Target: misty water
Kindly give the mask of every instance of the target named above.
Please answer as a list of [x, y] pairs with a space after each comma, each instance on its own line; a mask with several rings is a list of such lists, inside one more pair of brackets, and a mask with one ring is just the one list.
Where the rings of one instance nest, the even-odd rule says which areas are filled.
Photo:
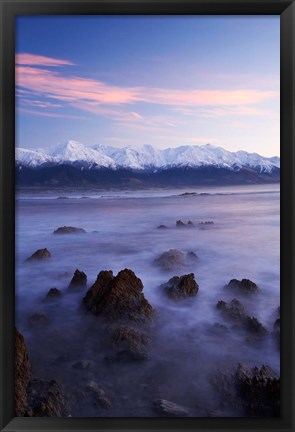
[[[148, 417], [158, 415], [153, 409], [153, 400], [161, 398], [175, 402], [187, 408], [192, 416], [207, 416], [219, 407], [220, 396], [212, 385], [210, 377], [219, 370], [233, 372], [239, 362], [248, 367], [268, 364], [280, 375], [279, 352], [272, 330], [280, 300], [279, 235], [279, 185], [175, 190], [85, 192], [67, 191], [18, 194], [16, 204], [16, 325], [25, 337], [34, 376], [48, 380], [54, 379], [70, 390], [83, 389], [88, 381], [96, 381], [104, 389], [113, 405], [107, 410], [90, 403], [77, 403], [72, 416]], [[99, 319], [81, 309], [82, 298], [101, 270], [113, 270], [114, 274], [125, 268], [132, 269], [143, 282], [145, 296], [157, 312], [153, 326], [148, 360], [144, 362], [106, 363]], [[249, 336], [232, 328], [233, 323], [225, 321], [215, 306], [219, 300], [229, 301], [235, 297], [239, 299], [250, 316], [255, 316], [269, 331], [269, 336], [254, 342]], [[194, 272], [200, 290], [194, 298], [174, 302], [166, 297], [160, 286], [173, 276]], [[170, 249], [196, 253], [199, 259], [189, 263], [184, 271], [164, 271], [155, 265], [154, 260]], [[260, 293], [242, 297], [226, 290], [224, 286], [233, 278], [249, 278], [259, 286]], [[88, 276], [87, 288], [71, 294], [67, 289], [75, 269], [83, 270]], [[50, 259], [39, 262], [24, 262], [36, 249], [48, 248], [52, 255]], [[53, 235], [55, 229], [64, 225], [84, 228], [87, 234]], [[50, 320], [47, 326], [29, 325], [28, 317], [35, 313], [45, 313]], [[54, 287], [62, 291], [62, 298], [50, 303], [43, 301], [49, 289]], [[81, 360], [91, 361], [90, 368], [83, 370], [72, 368], [73, 364]], [[211, 331], [215, 323], [225, 324], [230, 332], [222, 333]], [[195, 224], [191, 227], [177, 228], [175, 223], [179, 219], [186, 223], [190, 220]], [[241, 412], [225, 409], [221, 416], [242, 416]], [[198, 195], [180, 195], [192, 190]], [[166, 225], [169, 229], [157, 229], [160, 224]], [[209, 225], [198, 225], [206, 221], [214, 221]], [[57, 199], [60, 195], [68, 199]]]

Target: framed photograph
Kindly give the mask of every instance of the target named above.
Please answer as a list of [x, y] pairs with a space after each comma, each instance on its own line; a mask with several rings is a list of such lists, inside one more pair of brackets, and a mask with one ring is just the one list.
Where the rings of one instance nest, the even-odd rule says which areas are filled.
[[28, 1], [0, 0], [1, 8], [1, 315], [1, 406], [0, 425], [2, 431], [87, 431], [96, 430], [181, 431], [294, 431], [294, 201], [294, 89], [295, 1], [118, 1]]

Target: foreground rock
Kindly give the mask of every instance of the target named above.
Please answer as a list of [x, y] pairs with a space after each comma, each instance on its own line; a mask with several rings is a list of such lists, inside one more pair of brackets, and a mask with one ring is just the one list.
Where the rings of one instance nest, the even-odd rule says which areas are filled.
[[254, 293], [258, 293], [259, 289], [257, 285], [252, 281], [248, 279], [236, 280], [238, 279], [232, 279], [225, 287], [225, 288], [230, 289], [236, 292], [240, 292], [241, 294]]
[[87, 276], [84, 272], [77, 269], [76, 269], [68, 288], [70, 289], [74, 289], [81, 288], [85, 287], [87, 283]]
[[216, 306], [221, 312], [225, 318], [236, 322], [236, 324], [245, 330], [256, 335], [256, 336], [261, 337], [268, 335], [267, 329], [254, 317], [250, 317], [245, 311], [243, 306], [237, 299], [233, 299], [229, 304], [224, 301], [219, 301]]
[[38, 417], [68, 417], [70, 413], [69, 409], [70, 403], [70, 397], [64, 390], [62, 386], [58, 384], [54, 379], [49, 382], [41, 380], [34, 379], [29, 383], [27, 391], [28, 403], [32, 411], [31, 416]]
[[239, 364], [233, 373], [227, 373], [219, 372], [210, 378], [211, 383], [221, 396], [220, 408], [230, 407], [236, 411], [240, 411], [242, 415], [249, 417], [278, 417], [280, 414], [280, 379], [270, 366], [266, 365], [259, 367], [247, 368], [243, 365]]
[[112, 404], [109, 398], [104, 390], [99, 386], [97, 382], [93, 381], [90, 381], [90, 382], [86, 384], [85, 388], [87, 392], [89, 392], [93, 395], [98, 406], [102, 407], [102, 408], [106, 409], [111, 408]]
[[107, 361], [139, 361], [147, 359], [147, 354], [149, 339], [148, 334], [151, 321], [154, 314], [153, 308], [145, 298], [143, 292], [143, 285], [140, 279], [130, 269], [126, 269], [119, 272], [117, 276], [114, 276], [112, 271], [101, 271], [98, 276], [96, 281], [92, 287], [88, 290], [86, 295], [83, 300], [83, 303], [87, 309], [96, 315], [104, 317], [107, 324], [106, 330], [107, 342], [111, 352], [106, 358]]
[[101, 271], [98, 276], [96, 281], [92, 287], [88, 290], [86, 295], [82, 301], [88, 310], [97, 315], [102, 315], [111, 321], [119, 321], [144, 322], [149, 321], [153, 315], [153, 308], [145, 298], [143, 292], [143, 285], [141, 280], [136, 276], [132, 270], [128, 269], [124, 269], [115, 277], [112, 271]]
[[39, 249], [35, 252], [33, 253], [31, 257], [27, 258], [26, 261], [39, 260], [44, 260], [50, 258], [51, 258], [51, 254], [47, 248], [43, 248], [45, 249]]
[[69, 226], [64, 226], [56, 229], [53, 233], [54, 234], [64, 234], [81, 233], [86, 233], [86, 231], [82, 228], [73, 227]]
[[198, 259], [197, 255], [193, 251], [185, 253], [176, 249], [172, 249], [163, 253], [156, 259], [155, 259], [154, 263], [158, 266], [164, 271], [169, 271], [182, 270], [184, 269]]
[[195, 280], [195, 276], [193, 272], [189, 274], [178, 277], [176, 276], [172, 278], [166, 283], [160, 286], [165, 292], [169, 298], [174, 300], [179, 299], [183, 299], [188, 297], [192, 297], [197, 295], [199, 288], [198, 284]]
[[162, 399], [158, 399], [153, 402], [155, 408], [159, 414], [164, 416], [171, 417], [184, 417], [189, 415], [189, 411], [181, 406], [173, 402]]
[[28, 410], [27, 399], [27, 388], [29, 381], [31, 377], [31, 368], [29, 360], [28, 353], [24, 338], [18, 331], [19, 330], [15, 329], [15, 416], [24, 416]]
[[275, 417], [280, 415], [280, 380], [271, 367], [263, 365], [261, 368], [255, 367], [251, 369], [248, 369], [241, 365], [239, 365], [235, 375], [235, 385], [243, 401], [247, 415], [253, 417]]

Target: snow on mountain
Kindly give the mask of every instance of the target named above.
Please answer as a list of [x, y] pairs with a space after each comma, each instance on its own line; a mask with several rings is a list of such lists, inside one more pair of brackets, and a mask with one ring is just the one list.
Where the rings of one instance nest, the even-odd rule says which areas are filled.
[[115, 169], [121, 167], [139, 170], [148, 169], [175, 167], [189, 167], [212, 166], [238, 170], [241, 168], [252, 168], [260, 172], [270, 172], [280, 167], [280, 159], [277, 157], [268, 158], [261, 156], [256, 153], [248, 153], [244, 151], [231, 152], [219, 147], [209, 144], [198, 146], [182, 146], [175, 148], [167, 148], [163, 150], [157, 149], [150, 145], [144, 145], [136, 149], [129, 146], [120, 148], [101, 145], [97, 145], [90, 147], [78, 142], [72, 140], [65, 143], [58, 144], [43, 150], [16, 149], [16, 161], [20, 164], [35, 167], [48, 163], [59, 164], [72, 164], [77, 163], [85, 165], [89, 168], [94, 167], [106, 167]]

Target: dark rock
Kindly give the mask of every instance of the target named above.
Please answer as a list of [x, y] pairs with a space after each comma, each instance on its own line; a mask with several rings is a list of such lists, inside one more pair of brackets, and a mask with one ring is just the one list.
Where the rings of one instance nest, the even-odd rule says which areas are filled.
[[251, 369], [248, 369], [241, 365], [239, 365], [235, 374], [235, 382], [237, 390], [242, 399], [245, 406], [246, 412], [247, 415], [253, 417], [276, 417], [280, 416], [280, 380], [271, 367], [263, 365], [261, 368], [255, 367]]
[[196, 253], [192, 251], [191, 251], [187, 253], [187, 258], [191, 261], [195, 261], [199, 259]]
[[256, 335], [256, 336], [261, 337], [268, 335], [268, 330], [256, 319], [258, 318], [248, 316], [242, 304], [238, 300], [234, 299], [229, 303], [222, 301], [217, 302], [217, 309], [221, 311], [224, 317], [230, 320], [234, 321], [241, 327], [245, 330]]
[[106, 409], [111, 408], [112, 404], [106, 393], [95, 381], [90, 381], [85, 387], [86, 391], [91, 392], [94, 396], [97, 404], [101, 407]]
[[162, 224], [163, 225], [160, 225], [156, 228], [161, 229], [168, 229], [168, 227], [167, 226]]
[[280, 349], [280, 318], [277, 318], [273, 325], [273, 335], [275, 338], [277, 342], [278, 349]]
[[257, 293], [259, 290], [258, 286], [255, 283], [248, 279], [236, 280], [238, 279], [233, 279], [224, 287], [227, 288], [232, 289], [235, 291], [239, 291], [242, 293]]
[[23, 336], [15, 328], [15, 391], [14, 395], [15, 399], [15, 416], [24, 416], [28, 410], [27, 401], [27, 386], [31, 377], [31, 368], [29, 360], [28, 353], [25, 341]]
[[28, 403], [32, 410], [32, 417], [65, 417], [69, 416], [70, 396], [64, 391], [63, 387], [54, 380], [51, 380], [50, 382], [34, 379], [28, 384]]
[[195, 224], [193, 222], [189, 220], [187, 225], [189, 226], [193, 226]]
[[84, 233], [87, 231], [83, 230], [85, 229], [79, 228], [68, 226], [64, 226], [56, 229], [53, 233], [54, 234], [63, 234], [80, 233]]
[[92, 287], [88, 290], [83, 302], [87, 309], [96, 315], [102, 315], [110, 321], [121, 322], [121, 321], [144, 322], [151, 320], [153, 313], [153, 308], [145, 298], [143, 292], [143, 285], [141, 280], [136, 276], [132, 270], [128, 269], [123, 269], [115, 278], [112, 271], [101, 271], [98, 276], [96, 281]]
[[31, 257], [27, 258], [26, 261], [37, 260], [43, 260], [47, 259], [51, 257], [51, 254], [47, 248], [43, 248], [45, 249], [39, 249], [35, 252], [33, 253]]
[[28, 322], [29, 326], [41, 326], [48, 325], [50, 321], [47, 315], [42, 313], [34, 313], [36, 314], [32, 314], [28, 319]]
[[56, 198], [61, 200], [62, 198], [62, 200], [69, 199], [67, 196], [60, 196]]
[[71, 281], [68, 288], [70, 289], [77, 288], [82, 288], [86, 286], [87, 282], [87, 276], [84, 272], [77, 269], [76, 269]]
[[180, 196], [194, 196], [198, 194], [195, 192], [186, 192], [179, 195]]
[[189, 411], [185, 408], [173, 402], [162, 399], [158, 399], [153, 402], [155, 408], [159, 414], [164, 416], [171, 417], [184, 417], [189, 415]]
[[212, 225], [215, 223], [212, 221], [203, 221], [199, 222], [199, 225]]
[[185, 227], [186, 226], [185, 223], [184, 224], [181, 220], [177, 220], [176, 223], [176, 227], [180, 228], [181, 227]]
[[82, 370], [89, 369], [92, 363], [90, 361], [84, 360], [83, 361], [79, 361], [73, 364], [72, 367], [76, 369]]
[[61, 291], [56, 288], [51, 288], [48, 292], [45, 298], [45, 300], [54, 300], [60, 298], [62, 295]]
[[172, 278], [166, 283], [161, 286], [164, 290], [168, 297], [174, 300], [179, 299], [196, 296], [197, 292], [198, 294], [199, 287], [196, 281], [195, 282], [195, 277], [194, 272], [186, 275], [180, 276], [181, 277], [176, 276]]

